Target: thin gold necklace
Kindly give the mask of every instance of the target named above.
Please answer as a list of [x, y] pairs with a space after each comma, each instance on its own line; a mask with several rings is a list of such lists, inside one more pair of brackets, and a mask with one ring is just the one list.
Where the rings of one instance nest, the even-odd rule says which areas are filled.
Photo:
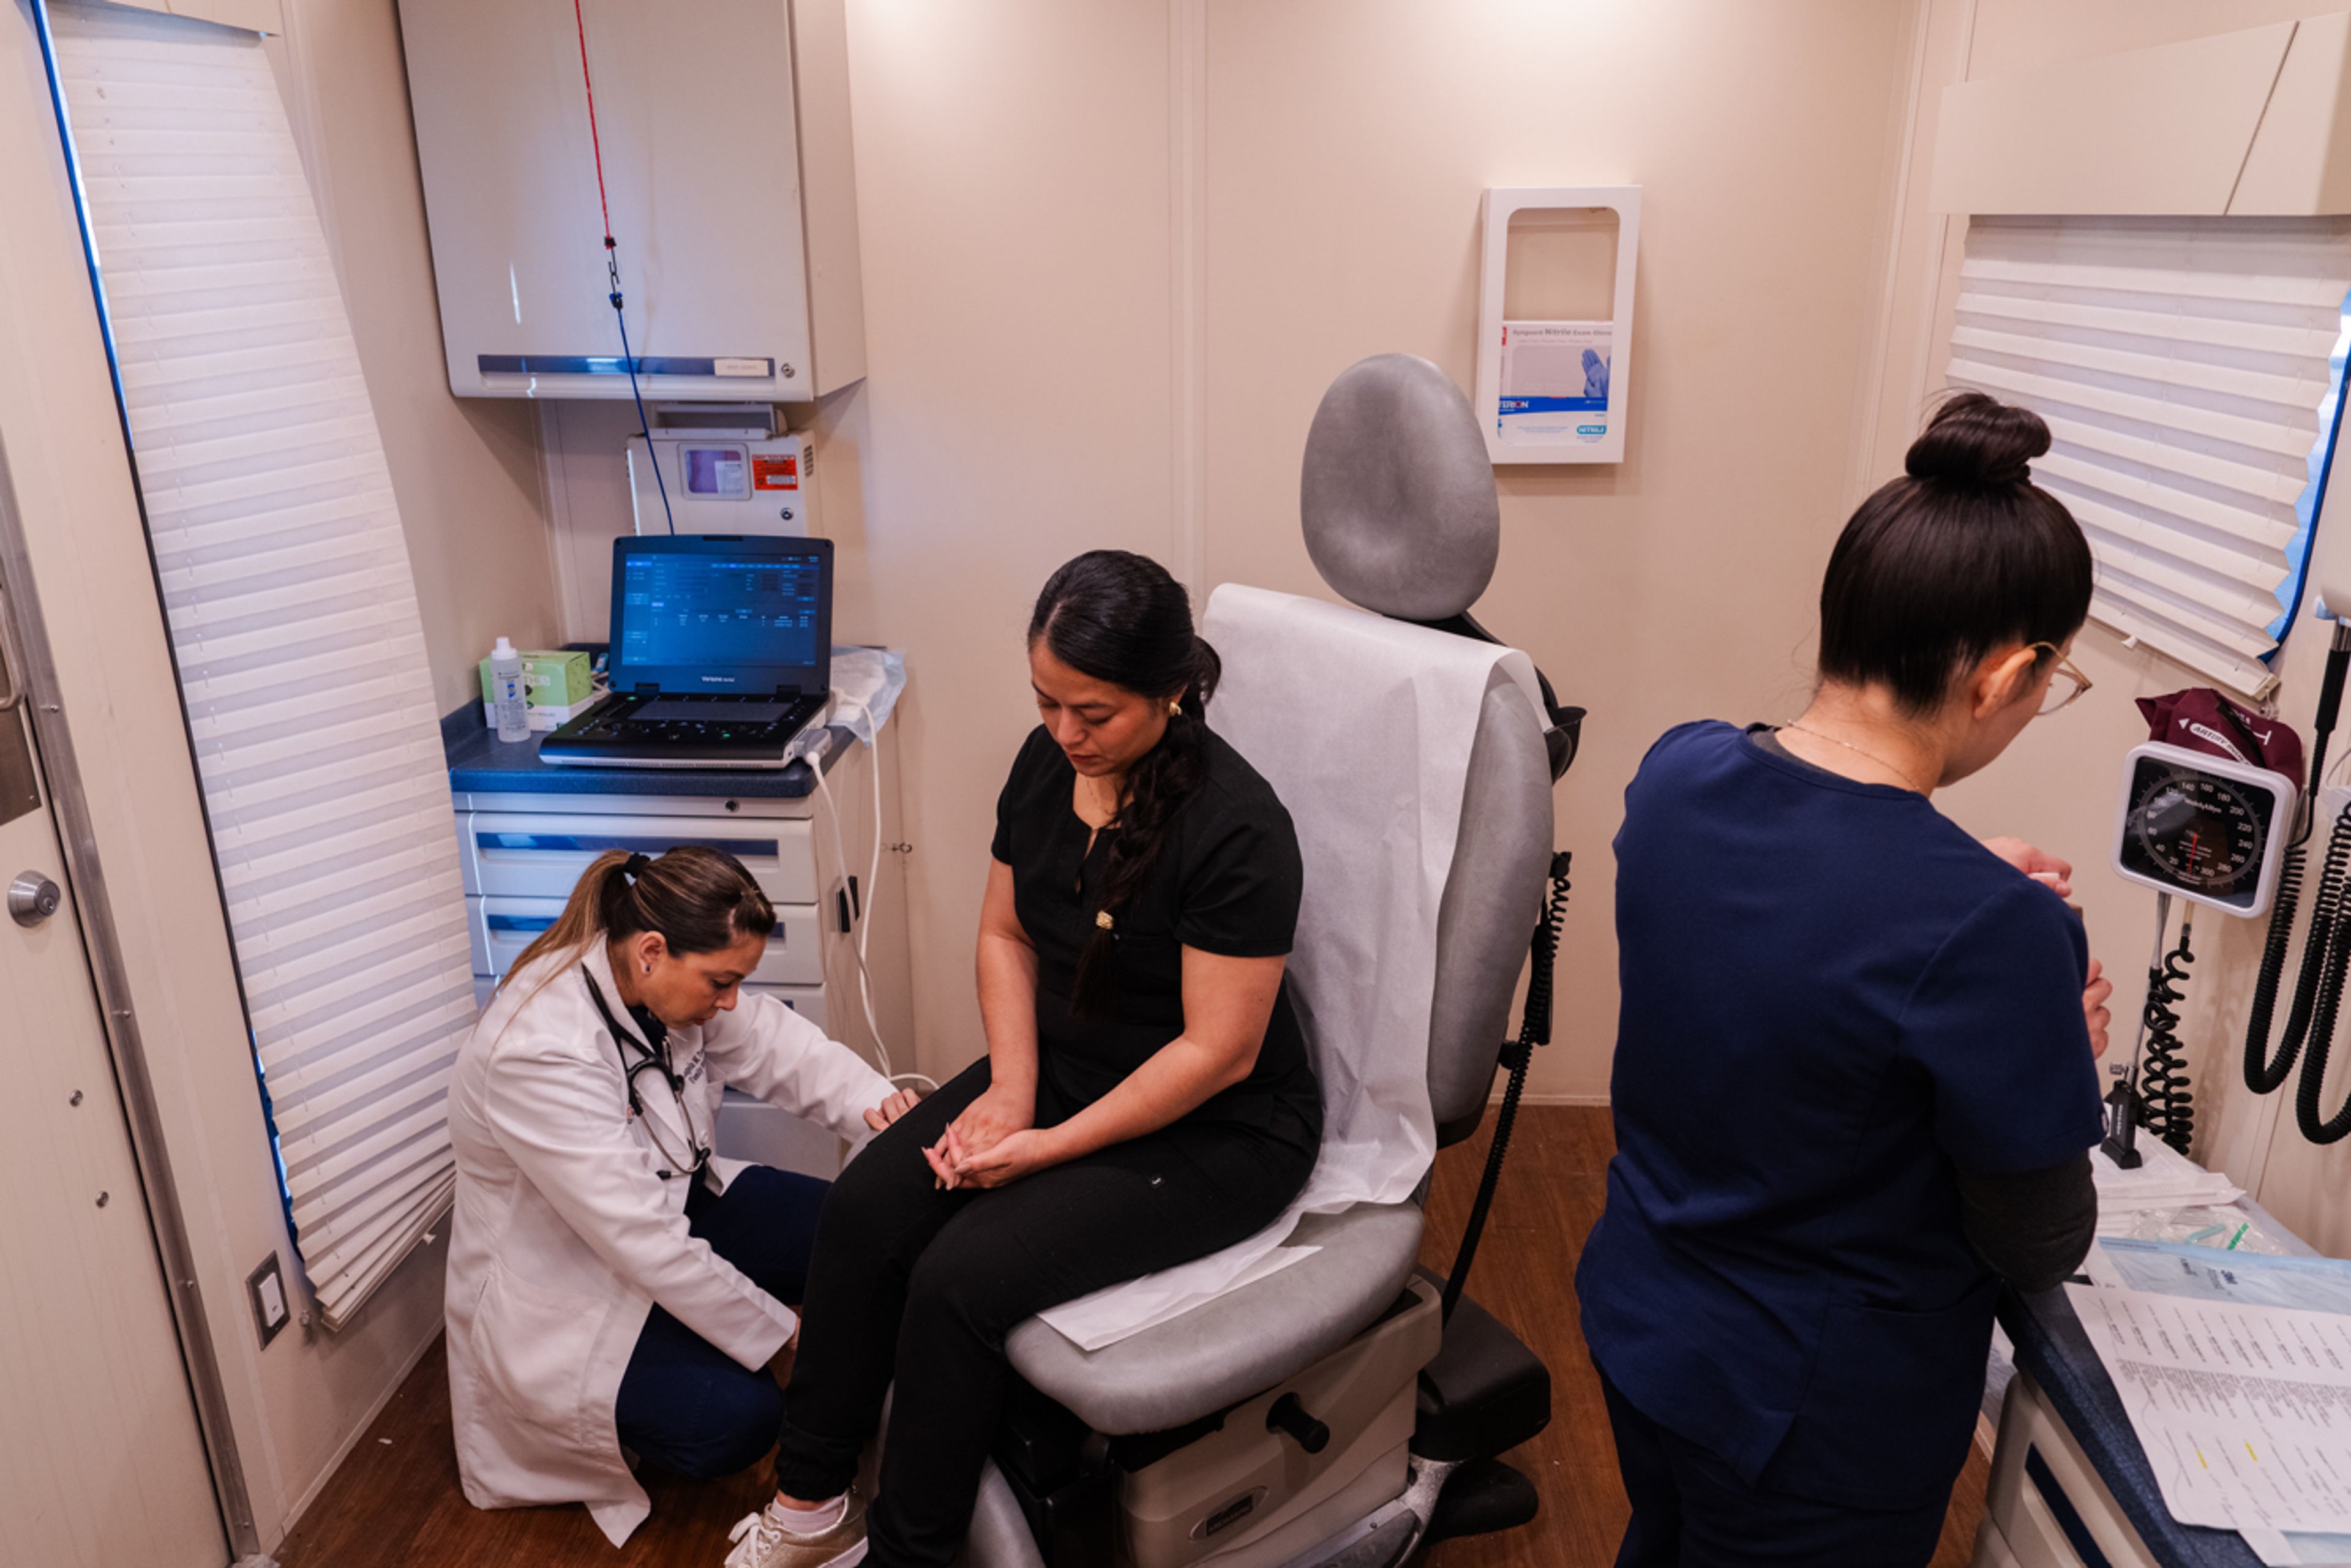
[[1913, 782], [1909, 774], [1872, 751], [1796, 721], [1789, 721], [1781, 727], [1795, 730], [1839, 746], [1868, 759], [1893, 773], [1906, 787], [1924, 796], [1930, 794], [1929, 790], [1922, 789]]

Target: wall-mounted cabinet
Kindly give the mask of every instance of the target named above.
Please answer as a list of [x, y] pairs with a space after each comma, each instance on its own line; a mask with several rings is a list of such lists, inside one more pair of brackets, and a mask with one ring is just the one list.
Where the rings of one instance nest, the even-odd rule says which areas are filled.
[[606, 269], [604, 208], [608, 204], [639, 391], [646, 399], [807, 402], [863, 376], [864, 349], [842, 0], [697, 0], [691, 5], [586, 0], [576, 18], [572, 0], [400, 0], [401, 19], [450, 382], [457, 395], [627, 399], [632, 390]]

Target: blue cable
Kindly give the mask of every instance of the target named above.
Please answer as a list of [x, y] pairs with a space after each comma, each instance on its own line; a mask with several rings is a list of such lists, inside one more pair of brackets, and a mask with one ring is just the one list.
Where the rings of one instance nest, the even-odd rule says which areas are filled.
[[[677, 534], [677, 515], [670, 512], [670, 486], [661, 476], [661, 454], [653, 451], [653, 425], [649, 425], [644, 417], [644, 399], [637, 391], [637, 357], [628, 349], [628, 319], [621, 311], [621, 289], [614, 286], [611, 294], [611, 319], [621, 325], [621, 363], [628, 367], [628, 394], [637, 406], [637, 430], [644, 434], [644, 460], [653, 467], [653, 488], [661, 492], [661, 517], [670, 525], [670, 534]], [[621, 277], [621, 263], [613, 260], [613, 283]]]

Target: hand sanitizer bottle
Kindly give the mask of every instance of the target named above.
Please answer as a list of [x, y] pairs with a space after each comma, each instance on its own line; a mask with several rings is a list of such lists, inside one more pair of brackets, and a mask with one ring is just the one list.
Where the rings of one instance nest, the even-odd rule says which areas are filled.
[[498, 637], [489, 660], [497, 738], [503, 742], [520, 742], [529, 738], [526, 693], [521, 659], [507, 637]]

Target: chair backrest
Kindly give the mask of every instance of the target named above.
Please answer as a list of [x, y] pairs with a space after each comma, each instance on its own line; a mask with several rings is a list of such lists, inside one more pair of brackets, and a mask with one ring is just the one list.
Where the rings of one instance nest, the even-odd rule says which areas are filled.
[[[1490, 580], [1499, 553], [1499, 511], [1481, 426], [1464, 395], [1439, 367], [1416, 356], [1390, 352], [1357, 361], [1334, 380], [1316, 411], [1301, 461], [1301, 524], [1311, 557], [1328, 584], [1353, 603], [1386, 617], [1476, 629], [1465, 615]], [[1438, 919], [1436, 991], [1429, 1021], [1428, 1083], [1439, 1140], [1453, 1142], [1477, 1126], [1509, 1026], [1509, 1007], [1540, 912], [1553, 841], [1552, 782], [1573, 751], [1573, 721], [1559, 711], [1531, 727], [1525, 705], [1498, 670], [1483, 698], [1469, 756], [1464, 808]]]
[[1273, 784], [1294, 821], [1306, 869], [1305, 894], [1290, 969], [1292, 996], [1324, 1083], [1326, 1150], [1360, 1151], [1364, 1181], [1346, 1192], [1394, 1202], [1408, 1193], [1426, 1164], [1395, 1183], [1413, 1154], [1433, 1155], [1440, 1131], [1473, 1126], [1490, 1083], [1513, 990], [1539, 910], [1552, 834], [1550, 779], [1531, 664], [1517, 652], [1315, 600], [1225, 584], [1211, 596], [1203, 631], [1223, 658], [1225, 675], [1207, 718]]
[[1428, 1058], [1428, 1080], [1438, 1142], [1451, 1145], [1473, 1132], [1488, 1102], [1501, 1047], [1510, 1032], [1510, 1008], [1541, 910], [1554, 837], [1552, 781], [1541, 724], [1531, 721], [1521, 693], [1495, 685], [1485, 695], [1472, 751], [1460, 829], [1440, 910]]

